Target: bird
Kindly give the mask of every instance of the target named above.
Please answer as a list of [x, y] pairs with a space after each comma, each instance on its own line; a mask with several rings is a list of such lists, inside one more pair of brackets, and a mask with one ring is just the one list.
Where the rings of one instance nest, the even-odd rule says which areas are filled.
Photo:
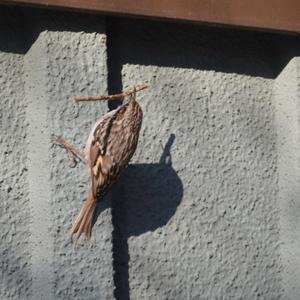
[[71, 228], [71, 235], [72, 239], [77, 241], [83, 233], [87, 241], [90, 241], [92, 233], [92, 225], [96, 207], [98, 202], [102, 200], [105, 194], [111, 186], [119, 177], [128, 164], [136, 149], [143, 118], [143, 112], [139, 104], [136, 100], [136, 92], [146, 88], [148, 86], [142, 85], [128, 92], [114, 95], [89, 97], [75, 97], [76, 102], [84, 101], [113, 100], [123, 98], [129, 95], [129, 100], [124, 104], [109, 112], [94, 124], [90, 132], [87, 140], [85, 149], [82, 151], [78, 150], [61, 136], [57, 137], [56, 142], [67, 150], [70, 160], [76, 156], [86, 163], [89, 169], [91, 180], [90, 189], [84, 203]]

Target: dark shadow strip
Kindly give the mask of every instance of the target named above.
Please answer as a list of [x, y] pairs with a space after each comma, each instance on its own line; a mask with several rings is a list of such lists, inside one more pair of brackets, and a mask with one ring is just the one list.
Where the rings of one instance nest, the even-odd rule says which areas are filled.
[[[122, 230], [120, 229], [121, 223], [119, 219], [123, 209], [121, 205], [121, 201], [115, 201], [114, 196], [115, 193], [112, 193], [112, 202], [111, 200], [113, 230], [112, 235], [112, 253], [114, 277], [113, 276], [115, 290], [114, 291], [115, 300], [130, 300], [129, 291], [129, 277], [128, 266], [129, 258], [127, 238], [122, 235]], [[122, 92], [122, 72], [120, 35], [118, 28], [118, 24], [117, 19], [106, 17], [107, 50], [108, 84], [108, 93], [113, 94]], [[108, 106], [109, 110], [113, 110], [123, 103], [120, 101], [109, 101]]]

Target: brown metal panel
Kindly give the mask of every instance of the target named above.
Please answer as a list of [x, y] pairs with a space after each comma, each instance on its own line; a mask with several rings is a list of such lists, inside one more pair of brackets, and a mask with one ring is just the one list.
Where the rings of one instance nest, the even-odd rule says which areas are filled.
[[130, 15], [135, 16], [152, 17], [168, 19], [209, 23], [247, 27], [252, 28], [278, 30], [293, 32], [300, 32], [300, 0], [199, 0], [145, 0], [141, 1], [127, 0], [30, 0], [0, 0], [0, 3], [9, 4], [17, 4], [59, 8], [72, 9], [109, 14]]

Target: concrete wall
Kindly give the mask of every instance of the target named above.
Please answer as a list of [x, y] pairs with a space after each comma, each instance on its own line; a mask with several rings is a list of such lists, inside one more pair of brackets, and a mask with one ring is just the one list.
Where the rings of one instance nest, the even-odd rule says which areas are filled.
[[299, 184], [300, 180], [299, 157], [299, 132], [299, 125], [300, 75], [300, 59], [294, 57], [276, 80], [274, 86], [274, 99], [277, 108], [276, 113], [277, 139], [278, 150], [279, 192], [278, 194], [280, 213], [281, 243], [282, 241], [281, 252], [282, 261], [284, 266], [283, 275], [283, 283], [285, 288], [287, 299], [300, 299], [300, 293], [299, 283], [300, 273], [300, 240], [299, 236], [300, 216], [300, 208], [299, 197], [300, 193]]
[[[299, 256], [297, 232], [298, 224], [298, 166], [293, 163], [298, 161], [298, 138], [299, 60], [294, 59], [283, 69], [300, 45], [296, 37], [148, 21], [118, 19], [87, 15], [26, 9], [0, 8], [0, 92], [1, 98], [0, 123], [1, 127], [0, 220], [2, 226], [0, 249], [0, 299], [287, 299], [298, 299], [300, 294], [298, 270]], [[91, 247], [87, 248], [81, 241], [77, 246], [72, 245], [69, 234], [70, 227], [84, 200], [89, 186], [88, 170], [81, 163], [70, 169], [66, 152], [52, 144], [53, 134], [62, 134], [79, 147], [83, 147], [91, 125], [108, 110], [108, 103], [74, 104], [70, 97], [81, 94], [102, 94], [119, 91], [140, 83], [150, 84], [150, 89], [137, 95], [145, 115], [138, 148], [131, 164], [98, 209]]]

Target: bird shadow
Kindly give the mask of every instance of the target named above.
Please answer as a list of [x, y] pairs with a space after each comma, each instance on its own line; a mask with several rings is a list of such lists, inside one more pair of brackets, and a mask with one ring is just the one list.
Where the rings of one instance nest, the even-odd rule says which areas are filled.
[[[134, 236], [138, 236], [149, 231], [153, 231], [167, 224], [175, 213], [177, 208], [181, 201], [183, 194], [183, 186], [181, 180], [175, 170], [173, 169], [170, 151], [175, 139], [175, 135], [171, 134], [164, 148], [160, 159], [158, 163], [146, 164], [131, 164], [124, 172], [112, 189], [110, 195], [112, 212], [113, 234], [113, 247], [112, 245], [115, 292], [115, 298], [118, 300], [130, 299], [129, 274], [129, 264], [130, 256], [128, 248], [128, 238]], [[99, 215], [109, 204], [100, 204], [95, 215], [95, 221]]]

